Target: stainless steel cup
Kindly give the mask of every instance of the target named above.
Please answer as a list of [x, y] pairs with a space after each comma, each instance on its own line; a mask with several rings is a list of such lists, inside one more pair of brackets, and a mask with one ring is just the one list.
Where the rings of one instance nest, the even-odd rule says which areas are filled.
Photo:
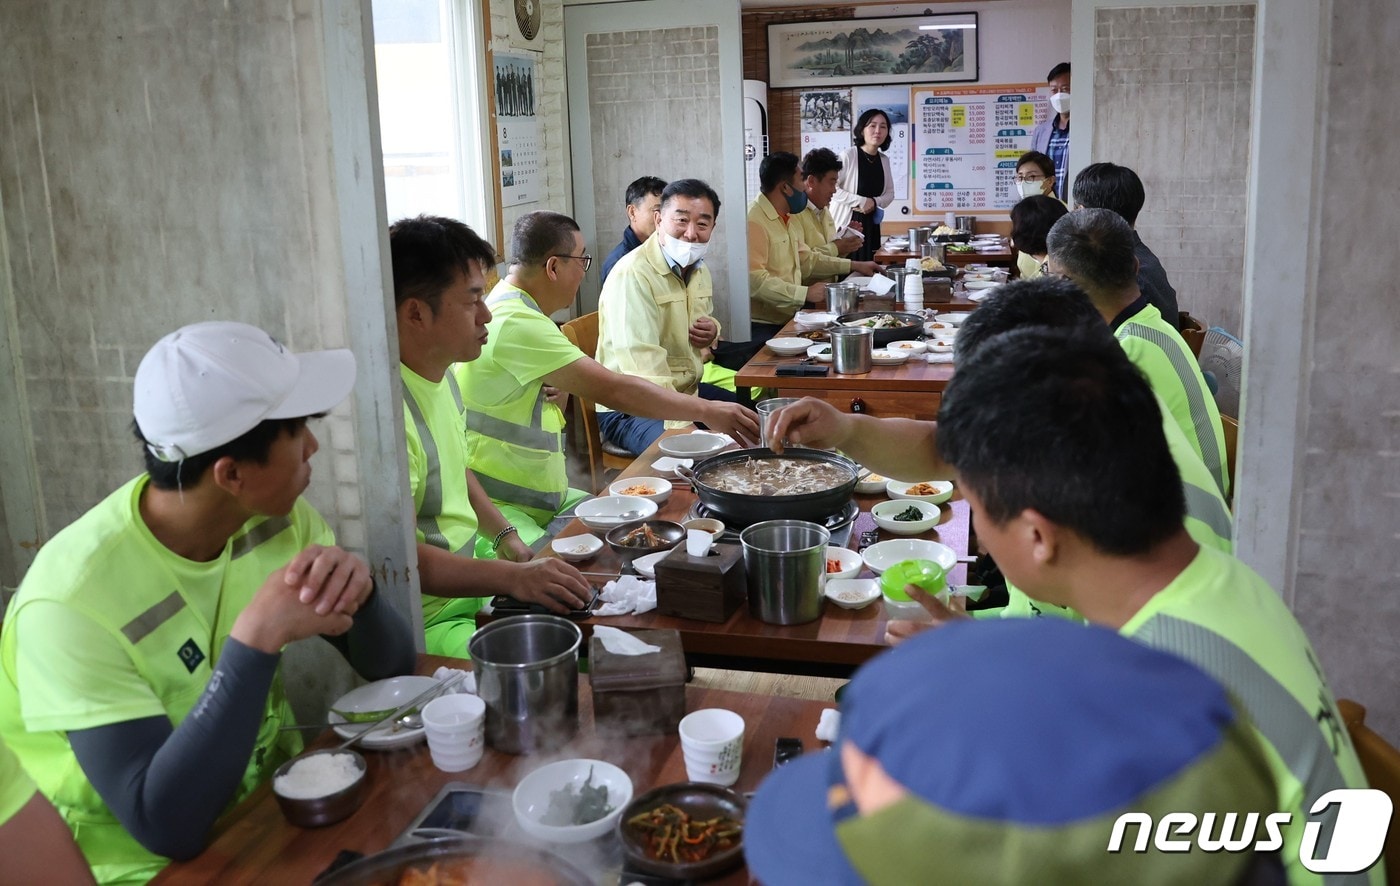
[[754, 407], [759, 417], [761, 430], [761, 446], [768, 447], [770, 443], [770, 424], [774, 414], [783, 407], [798, 402], [799, 398], [772, 398], [758, 402]]
[[885, 270], [885, 275], [891, 278], [895, 282], [895, 287], [890, 291], [890, 296], [896, 300], [902, 298], [906, 277], [914, 274], [919, 273], [909, 268], [900, 268], [892, 267]]
[[825, 286], [827, 297], [827, 310], [834, 313], [838, 316], [856, 311], [859, 303], [859, 288], [856, 284], [840, 283], [832, 283]]
[[825, 579], [825, 558], [831, 532], [818, 524], [799, 520], [773, 520], [754, 524], [740, 533], [748, 585], [748, 603], [751, 614], [764, 622], [783, 625], [803, 624], [821, 617]]
[[871, 371], [874, 334], [874, 329], [862, 327], [838, 327], [830, 330], [834, 371], [841, 374], [861, 374]]
[[923, 227], [914, 227], [909, 230], [909, 250], [916, 255], [921, 254], [921, 248], [928, 236], [928, 229]]
[[506, 753], [523, 754], [559, 748], [572, 739], [578, 730], [578, 652], [582, 637], [580, 627], [568, 620], [554, 615], [526, 614], [493, 621], [475, 632], [468, 643], [479, 694], [486, 705], [485, 735], [488, 745]]
[[967, 215], [959, 215], [955, 217], [955, 226], [957, 230], [972, 233], [974, 230], [975, 220], [975, 216]]

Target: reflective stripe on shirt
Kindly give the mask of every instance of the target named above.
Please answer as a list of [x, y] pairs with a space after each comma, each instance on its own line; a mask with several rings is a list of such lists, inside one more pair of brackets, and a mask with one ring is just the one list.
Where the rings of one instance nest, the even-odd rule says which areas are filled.
[[[454, 550], [450, 546], [436, 519], [442, 512], [443, 497], [440, 461], [437, 445], [419, 405], [408, 385], [403, 382], [403, 397], [412, 417], [424, 452], [426, 467], [423, 502], [416, 520], [418, 530], [424, 533], [424, 542], [459, 555], [465, 552], [469, 558], [474, 548], [477, 533], [473, 533], [462, 546]], [[461, 394], [454, 377], [449, 373], [446, 377], [457, 407], [459, 411], [463, 409]]]
[[1213, 423], [1200, 385], [1196, 383], [1196, 373], [1182, 349], [1166, 334], [1145, 324], [1129, 321], [1121, 326], [1114, 335], [1120, 340], [1129, 336], [1139, 338], [1158, 348], [1168, 357], [1173, 369], [1180, 379], [1187, 397], [1193, 432], [1200, 450], [1202, 460], [1223, 493], [1227, 486], [1224, 457], [1218, 446]]
[[1204, 489], [1188, 482], [1183, 481], [1182, 485], [1185, 498], [1187, 516], [1198, 520], [1212, 530], [1218, 537], [1232, 541], [1233, 533], [1232, 517], [1216, 492]]

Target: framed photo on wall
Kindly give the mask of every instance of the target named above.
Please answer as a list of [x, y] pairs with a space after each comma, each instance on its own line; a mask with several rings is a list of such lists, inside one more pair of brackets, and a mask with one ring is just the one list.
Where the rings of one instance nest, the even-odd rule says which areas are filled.
[[977, 13], [959, 13], [887, 18], [874, 18], [769, 24], [768, 35], [770, 88], [819, 88], [852, 85], [959, 82], [978, 80]]

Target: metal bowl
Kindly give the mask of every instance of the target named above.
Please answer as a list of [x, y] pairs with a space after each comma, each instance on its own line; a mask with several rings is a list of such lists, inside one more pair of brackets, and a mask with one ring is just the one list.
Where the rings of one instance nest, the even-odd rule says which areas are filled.
[[[671, 549], [684, 540], [687, 532], [679, 523], [663, 520], [639, 520], [618, 526], [607, 533], [606, 540], [609, 545], [619, 556], [624, 563], [630, 563], [634, 558]], [[624, 545], [622, 539], [645, 526], [649, 526], [659, 542], [654, 545]]]
[[717, 785], [694, 782], [684, 782], [660, 787], [643, 794], [627, 806], [617, 824], [617, 833], [625, 856], [631, 865], [644, 872], [680, 880], [698, 880], [718, 875], [739, 865], [743, 857], [742, 834], [736, 845], [696, 862], [659, 861], [649, 853], [644, 832], [628, 824], [634, 817], [668, 803], [682, 809], [694, 819], [704, 820], [724, 816], [744, 822], [747, 804], [745, 799], [735, 791]]
[[[359, 808], [365, 796], [367, 784], [365, 759], [355, 751], [327, 749], [303, 754], [285, 763], [276, 770], [273, 777], [273, 792], [279, 805], [288, 821], [297, 827], [311, 828], [329, 825], [347, 818]], [[308, 758], [335, 754], [351, 755], [360, 773], [359, 777], [349, 786], [333, 793], [314, 798], [295, 798], [284, 796], [276, 790], [276, 779], [285, 775], [297, 763]]]
[[916, 338], [921, 334], [924, 320], [921, 315], [912, 313], [895, 311], [867, 311], [841, 315], [837, 321], [839, 325], [846, 325], [853, 321], [889, 315], [904, 321], [906, 325], [894, 328], [874, 329], [874, 348], [886, 347], [890, 342]]

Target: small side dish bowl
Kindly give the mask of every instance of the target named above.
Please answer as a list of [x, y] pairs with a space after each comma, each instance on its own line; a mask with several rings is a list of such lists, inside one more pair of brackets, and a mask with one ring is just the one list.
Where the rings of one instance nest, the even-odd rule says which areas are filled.
[[746, 813], [747, 802], [741, 795], [731, 789], [712, 784], [692, 782], [683, 782], [659, 787], [640, 795], [624, 811], [617, 826], [617, 833], [626, 859], [631, 866], [641, 871], [683, 881], [703, 880], [725, 872], [739, 865], [743, 858], [742, 830], [727, 847], [717, 849], [699, 861], [676, 861], [659, 859], [651, 850], [651, 831], [632, 822], [663, 805], [670, 805], [686, 813], [692, 820], [705, 821], [722, 817], [731, 819], [742, 827]]
[[829, 363], [833, 361], [832, 345], [829, 343], [820, 343], [811, 345], [806, 352], [807, 356], [819, 362], [825, 363]]
[[951, 481], [941, 480], [923, 481], [911, 483], [891, 480], [886, 485], [886, 491], [891, 499], [924, 501], [933, 504], [942, 504], [951, 498], [954, 487]]
[[[828, 564], [826, 576], [828, 581], [839, 579], [851, 579], [856, 577], [864, 564], [861, 555], [857, 552], [846, 548], [835, 546], [827, 546], [826, 557]], [[837, 561], [840, 567], [837, 571], [830, 571], [831, 561]]]
[[[367, 783], [365, 758], [355, 751], [331, 749], [303, 754], [285, 763], [276, 770], [273, 777], [273, 793], [284, 815], [291, 824], [304, 828], [320, 827], [336, 823], [348, 817], [358, 809], [364, 800]], [[306, 778], [304, 766], [319, 767], [325, 766], [324, 757], [341, 756], [350, 758], [352, 767], [358, 770], [358, 776], [348, 785], [318, 796], [301, 796], [305, 792], [297, 789], [297, 782]]]
[[[729, 440], [721, 435], [705, 432], [695, 432], [687, 434], [681, 434], [663, 437], [658, 441], [658, 447], [663, 454], [674, 458], [689, 459], [698, 459], [717, 454], [729, 445]], [[804, 341], [804, 348], [811, 343]]]
[[872, 363], [875, 365], [888, 366], [901, 364], [907, 361], [910, 356], [908, 352], [898, 351], [887, 349], [874, 349], [871, 354]]
[[[668, 550], [685, 541], [686, 531], [679, 523], [663, 520], [640, 520], [621, 525], [609, 531], [606, 537], [607, 544], [617, 553], [624, 563], [631, 563], [635, 558]], [[623, 540], [633, 536], [633, 533], [641, 533], [635, 537], [641, 542], [629, 544]], [[645, 534], [649, 527], [654, 543], [645, 541]]]
[[[607, 531], [623, 523], [646, 519], [657, 512], [658, 505], [645, 497], [610, 495], [581, 502], [575, 509], [575, 514], [588, 528], [600, 531]], [[622, 513], [630, 516], [621, 517]]]
[[895, 353], [906, 353], [911, 356], [922, 354], [925, 350], [925, 345], [922, 341], [916, 340], [904, 340], [892, 342], [885, 349]]
[[[630, 777], [618, 767], [605, 761], [589, 759], [568, 759], [545, 765], [525, 776], [512, 793], [512, 804], [517, 822], [528, 835], [539, 840], [561, 844], [588, 842], [611, 831], [632, 799], [633, 787]], [[585, 784], [592, 788], [607, 788], [606, 804], [608, 811], [599, 818], [583, 824], [556, 825], [544, 824], [542, 820], [550, 810], [552, 794], [567, 790], [574, 798], [578, 797]]]
[[852, 610], [865, 608], [881, 596], [878, 581], [874, 579], [851, 579], [829, 579], [824, 590], [825, 597], [839, 607]]
[[657, 477], [634, 477], [625, 479], [619, 479], [610, 484], [609, 491], [610, 495], [627, 496], [635, 496], [648, 499], [659, 505], [668, 499], [672, 491], [672, 481]]
[[952, 548], [940, 543], [923, 539], [904, 538], [879, 542], [866, 548], [862, 553], [867, 567], [877, 574], [881, 574], [896, 563], [917, 559], [934, 561], [946, 570], [950, 570], [957, 564], [957, 555]]
[[[877, 504], [871, 510], [871, 514], [877, 526], [896, 535], [912, 536], [928, 531], [937, 525], [941, 517], [941, 512], [938, 505], [919, 500], [894, 500]], [[896, 518], [912, 510], [920, 512], [917, 520], [900, 520]]]
[[561, 558], [570, 562], [586, 560], [596, 555], [603, 547], [603, 541], [592, 534], [582, 534], [573, 536], [556, 538], [551, 541], [551, 549]]
[[771, 339], [765, 343], [768, 349], [781, 356], [795, 356], [804, 354], [811, 343], [809, 340], [795, 337], [780, 337]]
[[713, 518], [693, 518], [682, 522], [682, 527], [688, 530], [695, 529], [711, 533], [717, 539], [726, 531], [726, 525], [720, 520]]

